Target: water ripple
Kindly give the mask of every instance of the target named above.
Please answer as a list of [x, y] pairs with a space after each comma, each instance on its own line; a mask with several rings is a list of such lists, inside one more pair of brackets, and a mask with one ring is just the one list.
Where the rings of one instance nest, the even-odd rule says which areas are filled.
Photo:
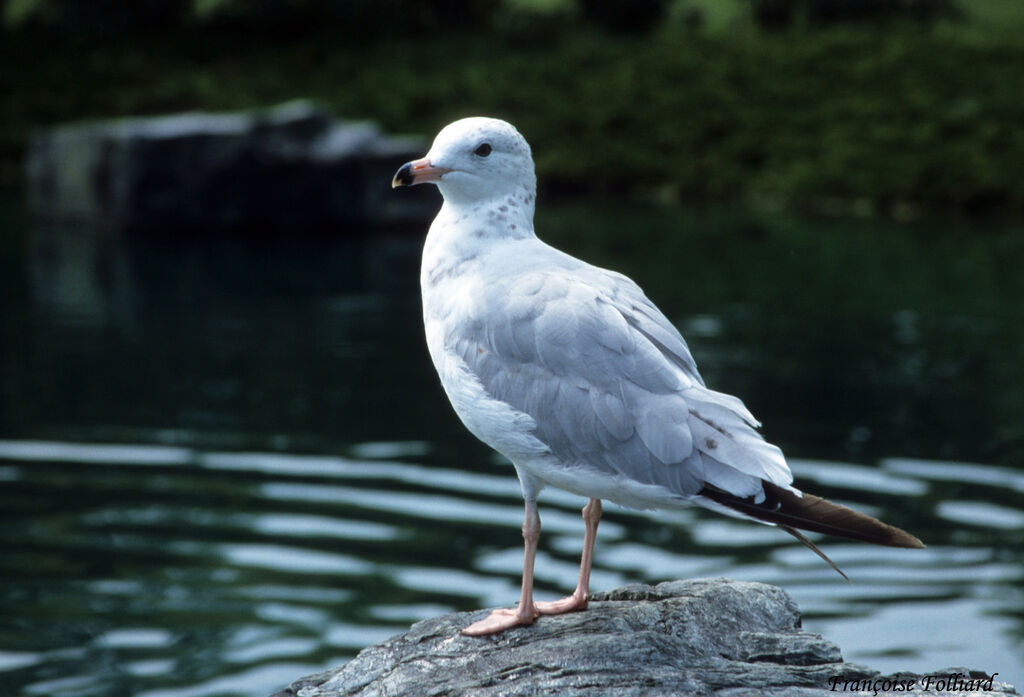
[[[10, 505], [33, 500], [0, 533], [6, 548], [0, 567], [8, 577], [29, 566], [50, 577], [13, 586], [19, 612], [62, 612], [62, 626], [78, 627], [78, 646], [68, 646], [62, 632], [42, 640], [41, 646], [66, 646], [37, 653], [15, 643], [0, 646], [0, 671], [9, 676], [31, 674], [19, 694], [89, 696], [101, 689], [89, 666], [114, 663], [136, 693], [153, 697], [204, 697], [277, 684], [339, 661], [421, 619], [456, 610], [513, 605], [519, 595], [523, 506], [519, 485], [508, 463], [496, 458], [469, 472], [430, 464], [431, 448], [425, 443], [365, 443], [345, 451], [361, 458], [254, 451], [237, 452], [181, 447], [0, 441], [0, 493]], [[871, 666], [885, 665], [870, 650], [894, 603], [906, 606], [906, 640], [887, 642], [881, 650], [900, 652], [900, 669], [925, 669], [921, 662], [953, 653], [920, 634], [918, 608], [957, 601], [957, 620], [973, 627], [992, 626], [988, 612], [1014, 612], [1022, 600], [1009, 592], [1024, 580], [1012, 535], [1024, 527], [1024, 510], [1011, 498], [974, 500], [957, 495], [946, 483], [965, 482], [996, 496], [1024, 488], [1024, 477], [1006, 468], [889, 458], [879, 469], [843, 462], [795, 460], [794, 469], [811, 490], [887, 518], [884, 491], [922, 516], [908, 524], [932, 545], [922, 550], [883, 548], [810, 534], [852, 578], [848, 585], [812, 553], [777, 530], [692, 509], [638, 512], [607, 505], [598, 540], [591, 588], [603, 591], [629, 582], [716, 575], [783, 585], [801, 605], [807, 628], [821, 627], [851, 655], [871, 657]], [[547, 489], [541, 499], [542, 533], [536, 568], [539, 599], [559, 597], [575, 587], [583, 529], [580, 497]], [[1010, 647], [1017, 622], [1006, 621], [991, 653], [1003, 664], [1020, 657]], [[196, 670], [187, 680], [179, 674], [186, 663]], [[42, 670], [60, 666], [62, 679]], [[1003, 538], [1000, 554], [990, 543]], [[838, 628], [860, 628], [845, 635]]]

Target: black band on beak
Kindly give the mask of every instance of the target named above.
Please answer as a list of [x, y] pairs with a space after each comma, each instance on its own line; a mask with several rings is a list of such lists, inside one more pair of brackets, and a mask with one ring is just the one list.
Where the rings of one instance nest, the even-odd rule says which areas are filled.
[[408, 162], [401, 166], [396, 173], [392, 182], [392, 188], [396, 188], [400, 186], [411, 186], [413, 183], [413, 174], [412, 163]]

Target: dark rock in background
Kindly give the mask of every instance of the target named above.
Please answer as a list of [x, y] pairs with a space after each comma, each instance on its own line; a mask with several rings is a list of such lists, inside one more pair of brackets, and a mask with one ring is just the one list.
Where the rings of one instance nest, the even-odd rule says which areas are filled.
[[407, 226], [423, 232], [440, 203], [434, 190], [412, 189], [395, 196], [389, 187], [393, 173], [403, 162], [423, 155], [428, 144], [421, 139], [385, 135], [371, 122], [341, 122], [313, 103], [298, 100], [264, 111], [216, 114], [202, 112], [90, 122], [60, 126], [33, 135], [27, 155], [28, 194], [32, 213], [42, 221], [80, 225], [128, 235], [166, 236], [232, 234], [247, 236], [336, 235]]
[[[818, 635], [802, 632], [798, 608], [784, 590], [770, 585], [715, 579], [663, 583], [653, 587], [639, 584], [596, 595], [586, 612], [541, 618], [534, 625], [483, 638], [463, 637], [460, 630], [487, 612], [458, 613], [418, 622], [406, 633], [366, 649], [344, 666], [300, 679], [273, 697], [381, 697], [388, 695], [503, 697], [538, 695], [622, 697], [693, 695], [808, 697], [840, 694], [894, 694], [883, 686], [916, 679], [920, 691], [922, 675], [883, 676], [869, 668], [844, 662], [838, 647]], [[1009, 685], [996, 681], [970, 693], [975, 696], [1015, 693]], [[961, 672], [963, 681], [989, 678], [982, 673], [961, 668], [938, 671], [934, 676], [943, 680], [952, 672]]]

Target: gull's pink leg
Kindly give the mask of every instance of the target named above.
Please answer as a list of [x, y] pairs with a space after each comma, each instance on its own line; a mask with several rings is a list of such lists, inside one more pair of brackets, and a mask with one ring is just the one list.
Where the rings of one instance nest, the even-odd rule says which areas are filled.
[[526, 500], [523, 534], [525, 550], [524, 557], [521, 598], [516, 608], [494, 610], [488, 617], [469, 626], [462, 630], [462, 635], [477, 636], [499, 633], [512, 627], [532, 624], [539, 615], [533, 601], [533, 578], [535, 557], [540, 533], [540, 520], [536, 500]]
[[540, 602], [535, 604], [536, 610], [541, 614], [550, 615], [559, 614], [586, 609], [589, 599], [589, 582], [598, 525], [602, 514], [602, 507], [600, 499], [591, 498], [582, 510], [585, 526], [585, 532], [579, 580], [578, 585], [573, 594], [560, 600], [551, 602]]

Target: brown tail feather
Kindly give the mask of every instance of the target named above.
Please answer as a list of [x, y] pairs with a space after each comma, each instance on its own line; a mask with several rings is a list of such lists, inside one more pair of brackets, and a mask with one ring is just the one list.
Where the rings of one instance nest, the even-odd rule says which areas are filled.
[[818, 547], [804, 535], [794, 528], [780, 524], [778, 527], [791, 535], [801, 542], [815, 553], [848, 582], [850, 581], [849, 577]]
[[722, 505], [763, 521], [777, 524], [784, 529], [788, 527], [817, 532], [858, 540], [880, 545], [907, 548], [923, 548], [924, 544], [916, 537], [900, 529], [846, 507], [806, 493], [801, 496], [765, 481], [766, 500], [758, 505], [750, 499], [739, 498], [707, 484], [699, 494]]

